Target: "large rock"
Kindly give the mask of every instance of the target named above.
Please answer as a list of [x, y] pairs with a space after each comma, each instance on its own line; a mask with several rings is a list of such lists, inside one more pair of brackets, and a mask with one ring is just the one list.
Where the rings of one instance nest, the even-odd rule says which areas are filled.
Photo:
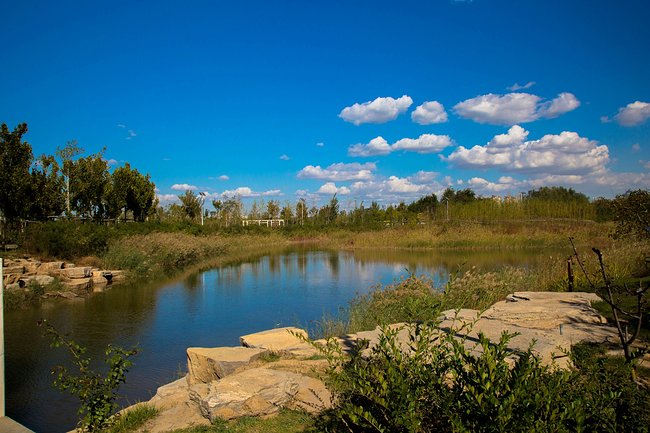
[[223, 378], [232, 373], [237, 369], [246, 365], [255, 360], [268, 351], [261, 348], [233, 347], [205, 348], [187, 348], [188, 375], [187, 380], [190, 385], [201, 383], [206, 383]]
[[74, 279], [83, 279], [92, 277], [92, 267], [74, 267], [72, 268], [65, 268], [60, 271], [60, 275], [65, 278]]
[[190, 387], [190, 399], [198, 404], [203, 415], [212, 421], [217, 418], [230, 419], [245, 416], [264, 416], [276, 413], [281, 407], [298, 408], [314, 411], [327, 406], [331, 398], [329, 393], [321, 382], [316, 379], [289, 372], [260, 368], [253, 368], [208, 384], [198, 384]]
[[155, 407], [160, 411], [154, 419], [147, 421], [144, 427], [144, 431], [151, 433], [158, 433], [167, 432], [179, 429], [202, 425], [210, 425], [210, 421], [202, 416], [198, 406], [189, 399], [189, 389], [186, 378], [181, 378], [169, 384], [159, 387], [156, 394], [146, 403]]
[[299, 350], [307, 349], [308, 345], [300, 338], [297, 335], [304, 337], [305, 339], [309, 336], [306, 331], [302, 329], [294, 327], [283, 327], [251, 334], [240, 337], [240, 341], [243, 347], [260, 348], [267, 349], [273, 352], [290, 352], [292, 349]]
[[46, 286], [50, 284], [54, 281], [53, 277], [46, 275], [30, 275], [32, 276], [21, 277], [18, 281], [19, 287], [23, 288], [29, 286], [32, 282], [37, 284], [41, 286]]

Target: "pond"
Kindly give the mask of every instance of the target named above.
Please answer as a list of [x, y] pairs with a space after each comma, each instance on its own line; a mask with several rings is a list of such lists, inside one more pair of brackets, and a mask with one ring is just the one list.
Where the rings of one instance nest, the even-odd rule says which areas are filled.
[[6, 414], [37, 432], [65, 432], [75, 427], [77, 400], [53, 388], [50, 371], [53, 366], [66, 363], [67, 355], [62, 349], [51, 348], [36, 323], [44, 317], [59, 330], [88, 348], [87, 354], [95, 360], [103, 359], [103, 351], [109, 343], [127, 348], [138, 345], [139, 353], [119, 393], [124, 396], [123, 405], [149, 399], [159, 386], [178, 378], [186, 372], [186, 347], [237, 346], [241, 335], [281, 326], [311, 326], [324, 315], [335, 315], [358, 293], [366, 293], [377, 283], [389, 283], [410, 273], [431, 275], [441, 286], [462, 263], [489, 270], [505, 265], [527, 265], [558, 252], [545, 250], [470, 252], [414, 252], [389, 250], [377, 251], [320, 251], [304, 247], [278, 251], [192, 275], [181, 280], [140, 287], [119, 286], [86, 299], [48, 303], [31, 309], [5, 312], [6, 388]]

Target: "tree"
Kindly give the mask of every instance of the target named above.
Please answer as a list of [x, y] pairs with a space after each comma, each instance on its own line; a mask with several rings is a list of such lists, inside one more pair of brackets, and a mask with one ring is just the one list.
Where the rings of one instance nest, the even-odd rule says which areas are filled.
[[274, 200], [270, 200], [267, 204], [267, 210], [266, 212], [269, 219], [276, 219], [280, 212], [280, 206], [278, 201]]
[[181, 202], [181, 205], [184, 211], [186, 217], [193, 221], [201, 216], [201, 210], [202, 204], [200, 198], [196, 195], [191, 190], [187, 190], [184, 194], [178, 196]]
[[236, 224], [240, 222], [242, 217], [242, 208], [243, 208], [241, 200], [239, 196], [233, 196], [225, 199], [223, 206], [223, 211], [225, 215], [226, 223], [227, 227], [231, 224]]
[[80, 158], [70, 165], [71, 169], [69, 171], [71, 207], [79, 214], [99, 219], [103, 218], [107, 216], [108, 204], [106, 199], [110, 180], [107, 163], [103, 156], [104, 148], [101, 152], [84, 158]]
[[421, 198], [410, 204], [409, 204], [407, 208], [409, 212], [420, 213], [428, 213], [430, 216], [435, 214], [436, 209], [438, 204], [438, 200], [436, 194], [431, 194]]
[[612, 209], [617, 225], [615, 237], [631, 236], [643, 239], [650, 239], [650, 192], [647, 190], [640, 190], [629, 191], [624, 194], [617, 195], [612, 202]]
[[30, 185], [31, 178], [30, 169], [33, 159], [32, 149], [30, 144], [22, 140], [23, 135], [28, 132], [27, 123], [18, 124], [12, 133], [4, 122], [0, 127], [0, 212], [6, 219], [7, 223], [12, 223], [18, 219], [26, 217], [29, 211], [30, 194], [31, 190]]
[[66, 208], [68, 217], [71, 216], [71, 206], [70, 183], [71, 176], [74, 166], [73, 157], [83, 153], [83, 149], [78, 144], [76, 140], [67, 141], [65, 148], [57, 148], [56, 155], [60, 158], [65, 180]]
[[111, 176], [110, 205], [111, 213], [112, 218], [118, 216], [121, 210], [123, 209], [125, 219], [128, 210], [132, 211], [134, 220], [139, 221], [144, 221], [156, 205], [155, 185], [151, 181], [149, 175], [144, 176], [135, 169], [131, 169], [130, 165], [127, 162], [124, 166], [116, 169]]
[[305, 217], [308, 215], [307, 208], [306, 199], [304, 198], [300, 198], [296, 204], [296, 217], [300, 219], [300, 224], [303, 225]]
[[44, 219], [51, 216], [57, 216], [61, 214], [65, 208], [64, 185], [64, 178], [59, 174], [60, 170], [56, 161], [53, 156], [42, 155], [33, 167], [31, 172], [30, 195], [32, 199], [30, 203], [29, 212], [30, 218], [39, 219]]
[[554, 201], [565, 202], [572, 201], [584, 204], [589, 204], [589, 199], [586, 195], [577, 192], [571, 188], [567, 188], [559, 186], [547, 187], [546, 186], [537, 189], [528, 191], [526, 195], [526, 199], [536, 199], [548, 201]]
[[286, 202], [281, 212], [281, 218], [285, 220], [285, 224], [287, 224], [292, 221], [293, 217], [293, 210], [289, 202]]

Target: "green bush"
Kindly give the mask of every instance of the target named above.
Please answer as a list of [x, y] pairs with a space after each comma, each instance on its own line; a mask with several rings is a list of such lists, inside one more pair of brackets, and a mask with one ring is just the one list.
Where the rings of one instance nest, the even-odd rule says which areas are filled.
[[318, 418], [318, 428], [323, 431], [424, 433], [429, 432], [648, 432], [649, 391], [637, 387], [619, 367], [605, 368], [591, 357], [578, 350], [571, 356], [576, 366], [573, 370], [560, 370], [552, 366], [543, 366], [530, 347], [526, 352], [513, 354], [506, 346], [513, 335], [505, 334], [494, 344], [481, 335], [475, 345], [457, 337], [466, 330], [459, 329], [449, 333], [440, 331], [434, 323], [407, 326], [408, 338], [400, 340], [398, 336], [403, 329], [384, 327], [377, 345], [370, 349], [362, 343], [346, 356], [333, 339], [321, 351], [329, 360], [328, 385], [334, 396], [335, 407]]

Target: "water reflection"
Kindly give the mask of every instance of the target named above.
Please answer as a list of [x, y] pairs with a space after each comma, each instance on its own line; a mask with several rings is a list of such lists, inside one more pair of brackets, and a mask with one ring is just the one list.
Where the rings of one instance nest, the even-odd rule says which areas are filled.
[[45, 318], [89, 349], [88, 354], [95, 360], [103, 359], [103, 349], [110, 343], [125, 347], [139, 346], [140, 352], [122, 390], [128, 402], [149, 399], [158, 386], [174, 379], [185, 367], [187, 347], [237, 345], [241, 335], [278, 326], [300, 325], [311, 326], [324, 315], [334, 316], [356, 293], [366, 293], [375, 283], [389, 283], [408, 272], [431, 274], [441, 286], [451, 272], [463, 263], [489, 269], [508, 264], [529, 264], [549, 256], [547, 251], [479, 252], [410, 252], [386, 250], [325, 251], [301, 247], [261, 256], [192, 275], [175, 282], [137, 287], [120, 286], [88, 299], [62, 303], [46, 304], [38, 308], [9, 312], [5, 316], [6, 344], [7, 414], [36, 431], [58, 432], [71, 430], [75, 423], [76, 401], [51, 388], [50, 368], [66, 359], [64, 352], [51, 349], [35, 324], [39, 318]]

